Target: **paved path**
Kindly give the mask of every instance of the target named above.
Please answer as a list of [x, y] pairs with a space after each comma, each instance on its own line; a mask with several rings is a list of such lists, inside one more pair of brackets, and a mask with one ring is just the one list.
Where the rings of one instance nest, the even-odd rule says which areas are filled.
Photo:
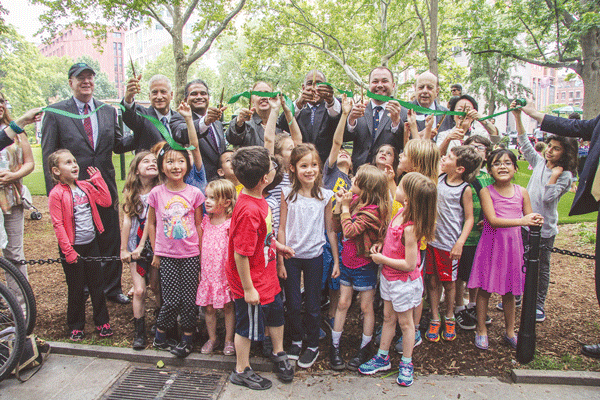
[[[395, 399], [407, 397], [426, 399], [509, 399], [513, 400], [528, 399], [559, 400], [600, 399], [600, 387], [585, 386], [515, 384], [495, 378], [475, 377], [455, 377], [437, 376], [417, 377], [413, 386], [404, 389], [395, 384], [395, 378], [363, 377], [350, 374], [339, 374], [326, 372], [313, 376], [300, 371], [293, 383], [289, 385], [280, 384], [272, 374], [267, 373], [263, 375], [274, 381], [274, 387], [267, 391], [256, 392], [227, 383], [219, 398], [220, 400], [257, 399], [263, 400], [278, 399], [310, 399], [314, 400], [333, 399]], [[86, 400], [99, 398], [132, 364], [128, 361], [52, 354], [40, 372], [26, 383], [20, 383], [13, 378], [0, 382], [0, 399], [37, 399]]]

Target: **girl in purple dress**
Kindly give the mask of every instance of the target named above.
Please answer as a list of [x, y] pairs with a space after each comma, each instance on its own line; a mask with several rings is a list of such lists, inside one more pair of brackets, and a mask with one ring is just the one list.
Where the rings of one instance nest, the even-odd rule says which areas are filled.
[[495, 293], [502, 295], [506, 330], [504, 341], [515, 349], [518, 342], [514, 331], [515, 319], [515, 296], [523, 293], [525, 278], [522, 268], [523, 264], [523, 245], [520, 226], [542, 226], [543, 218], [539, 213], [532, 213], [530, 198], [526, 189], [511, 182], [517, 170], [517, 160], [513, 153], [505, 149], [498, 149], [490, 154], [487, 161], [487, 167], [495, 182], [480, 191], [480, 199], [484, 217], [483, 232], [477, 248], [468, 287], [479, 288], [476, 304], [477, 316], [477, 328], [475, 340], [475, 346], [485, 351], [489, 346], [485, 321], [490, 294]]

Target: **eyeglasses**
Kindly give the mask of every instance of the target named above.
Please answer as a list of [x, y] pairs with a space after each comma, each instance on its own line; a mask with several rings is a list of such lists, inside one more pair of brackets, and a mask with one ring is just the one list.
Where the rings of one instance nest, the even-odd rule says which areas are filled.
[[271, 172], [272, 170], [276, 170], [278, 168], [278, 164], [273, 160], [271, 160], [272, 166], [270, 170], [268, 171]]
[[513, 166], [515, 164], [511, 161], [506, 161], [502, 162], [500, 161], [496, 161], [492, 163], [492, 167], [499, 168], [502, 166], [504, 166], [508, 168]]
[[480, 145], [475, 144], [471, 144], [470, 146], [480, 151], [486, 151], [486, 146], [479, 144]]

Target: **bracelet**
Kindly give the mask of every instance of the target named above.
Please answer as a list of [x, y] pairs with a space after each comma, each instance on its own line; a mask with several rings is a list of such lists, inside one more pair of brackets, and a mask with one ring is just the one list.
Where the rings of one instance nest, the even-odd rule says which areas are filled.
[[14, 121], [11, 121], [9, 125], [9, 126], [15, 133], [20, 134], [24, 132], [24, 129], [23, 129], [17, 125]]

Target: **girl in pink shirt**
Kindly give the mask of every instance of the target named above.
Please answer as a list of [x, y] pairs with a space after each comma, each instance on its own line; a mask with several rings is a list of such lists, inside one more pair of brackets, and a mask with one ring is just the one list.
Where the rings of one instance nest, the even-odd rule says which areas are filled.
[[420, 261], [419, 251], [420, 239], [431, 240], [434, 234], [435, 220], [436, 214], [429, 211], [436, 208], [437, 196], [436, 185], [428, 178], [418, 172], [412, 172], [405, 175], [396, 190], [396, 200], [403, 205], [402, 211], [393, 218], [389, 225], [383, 246], [376, 244], [371, 247], [371, 257], [374, 262], [383, 265], [380, 283], [381, 298], [384, 302], [384, 320], [379, 351], [372, 359], [359, 367], [359, 372], [367, 375], [390, 369], [389, 348], [395, 333], [396, 322], [400, 324], [403, 336], [403, 356], [399, 368], [398, 384], [402, 386], [410, 386], [413, 381], [412, 353], [415, 340], [415, 328], [412, 316], [413, 309], [420, 304], [423, 291], [423, 280], [419, 269]]

